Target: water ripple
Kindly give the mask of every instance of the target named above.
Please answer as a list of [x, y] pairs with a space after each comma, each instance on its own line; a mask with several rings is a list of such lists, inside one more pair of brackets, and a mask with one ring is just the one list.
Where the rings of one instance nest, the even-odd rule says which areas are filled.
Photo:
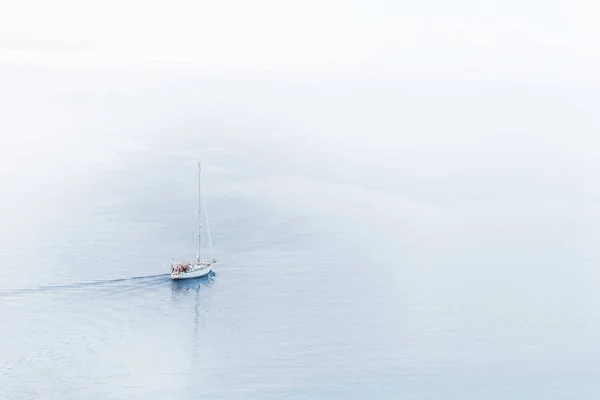
[[83, 282], [60, 285], [50, 285], [40, 286], [36, 288], [30, 288], [12, 289], [4, 290], [0, 289], [0, 297], [17, 297], [27, 295], [33, 295], [43, 293], [53, 293], [65, 291], [88, 289], [89, 288], [102, 288], [126, 284], [136, 284], [133, 286], [138, 287], [140, 283], [144, 283], [151, 284], [165, 280], [170, 274], [156, 274], [158, 275], [139, 276], [127, 278], [123, 278], [108, 280], [102, 280], [87, 282]]

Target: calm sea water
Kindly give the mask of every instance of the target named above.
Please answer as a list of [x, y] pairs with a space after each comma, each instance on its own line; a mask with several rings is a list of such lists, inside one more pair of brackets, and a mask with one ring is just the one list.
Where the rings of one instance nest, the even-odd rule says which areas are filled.
[[[62, 78], [73, 86], [32, 87], [3, 105], [11, 111], [3, 127], [13, 133], [4, 139], [0, 240], [0, 399], [119, 399], [124, 398], [171, 399], [591, 399], [600, 396], [600, 344], [598, 221], [585, 167], [565, 155], [560, 150], [560, 139], [534, 153], [538, 142], [530, 137], [517, 147], [487, 131], [471, 136], [455, 132], [452, 140], [432, 130], [400, 135], [424, 115], [424, 95], [407, 94], [403, 104], [417, 102], [400, 123], [391, 110], [401, 97], [381, 98], [380, 90], [361, 88], [372, 97], [329, 110], [318, 89], [272, 84], [270, 95], [259, 94], [251, 84], [234, 90], [225, 83], [199, 85], [212, 95], [192, 94], [167, 80], [145, 90], [121, 82], [105, 89]], [[167, 275], [170, 259], [193, 256], [196, 208], [195, 161], [201, 157], [205, 166], [204, 182], [217, 264], [214, 277], [173, 283]], [[382, 135], [355, 137], [369, 123], [392, 127]], [[455, 122], [468, 115], [466, 103], [444, 115]], [[524, 121], [543, 132], [557, 121], [535, 124], [536, 114]], [[33, 101], [39, 119], [23, 118]], [[348, 92], [322, 89], [341, 101]], [[515, 119], [520, 107], [503, 104]], [[147, 93], [164, 94], [161, 100], [148, 101]], [[227, 100], [220, 87], [238, 94]], [[470, 122], [470, 132], [487, 125]], [[348, 136], [330, 132], [335, 125]], [[369, 106], [374, 95], [378, 106]]]

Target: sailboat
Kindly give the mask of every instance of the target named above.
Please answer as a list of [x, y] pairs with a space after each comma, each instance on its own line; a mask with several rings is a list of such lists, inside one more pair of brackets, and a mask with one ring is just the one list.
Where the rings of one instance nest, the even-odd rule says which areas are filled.
[[211, 273], [213, 266], [217, 261], [215, 258], [209, 259], [205, 257], [203, 258], [201, 253], [202, 235], [202, 224], [203, 218], [202, 211], [204, 211], [204, 216], [206, 219], [206, 225], [208, 237], [209, 247], [212, 253], [212, 243], [206, 209], [206, 199], [203, 197], [201, 187], [201, 179], [202, 167], [200, 162], [198, 162], [198, 243], [196, 258], [190, 261], [175, 262], [171, 262], [171, 279], [176, 280], [202, 277]]

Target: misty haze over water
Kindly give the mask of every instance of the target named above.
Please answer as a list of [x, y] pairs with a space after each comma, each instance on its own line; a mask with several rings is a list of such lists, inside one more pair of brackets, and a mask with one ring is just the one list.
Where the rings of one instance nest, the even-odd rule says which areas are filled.
[[[3, 68], [0, 78], [0, 185], [0, 397], [9, 399], [50, 398], [173, 398], [416, 399], [597, 398], [600, 392], [598, 380], [600, 281], [597, 273], [600, 212], [597, 88], [591, 85], [473, 79], [398, 79], [325, 74], [259, 73], [235, 75], [163, 70]], [[204, 161], [203, 182], [217, 259], [216, 275], [208, 280], [173, 283], [167, 275], [169, 260], [195, 254], [196, 204], [195, 161]]]

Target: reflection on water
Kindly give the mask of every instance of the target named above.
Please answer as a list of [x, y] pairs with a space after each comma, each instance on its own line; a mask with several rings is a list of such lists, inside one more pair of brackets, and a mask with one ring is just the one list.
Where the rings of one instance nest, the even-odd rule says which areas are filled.
[[[190, 337], [191, 345], [191, 363], [194, 367], [199, 360], [202, 347], [210, 345], [210, 343], [203, 341], [199, 338], [199, 329], [205, 329], [206, 323], [205, 318], [201, 318], [201, 311], [204, 317], [208, 311], [212, 301], [212, 287], [216, 273], [212, 270], [208, 275], [198, 278], [179, 280], [173, 280], [171, 286], [172, 301], [178, 301], [193, 296], [193, 330]], [[186, 340], [185, 333], [182, 333], [177, 340]], [[201, 291], [203, 295], [201, 300]]]
[[180, 295], [185, 292], [192, 291], [196, 292], [202, 287], [207, 287], [211, 286], [216, 276], [216, 272], [212, 271], [205, 276], [197, 278], [177, 280], [172, 280], [171, 286], [171, 290], [174, 295]]

